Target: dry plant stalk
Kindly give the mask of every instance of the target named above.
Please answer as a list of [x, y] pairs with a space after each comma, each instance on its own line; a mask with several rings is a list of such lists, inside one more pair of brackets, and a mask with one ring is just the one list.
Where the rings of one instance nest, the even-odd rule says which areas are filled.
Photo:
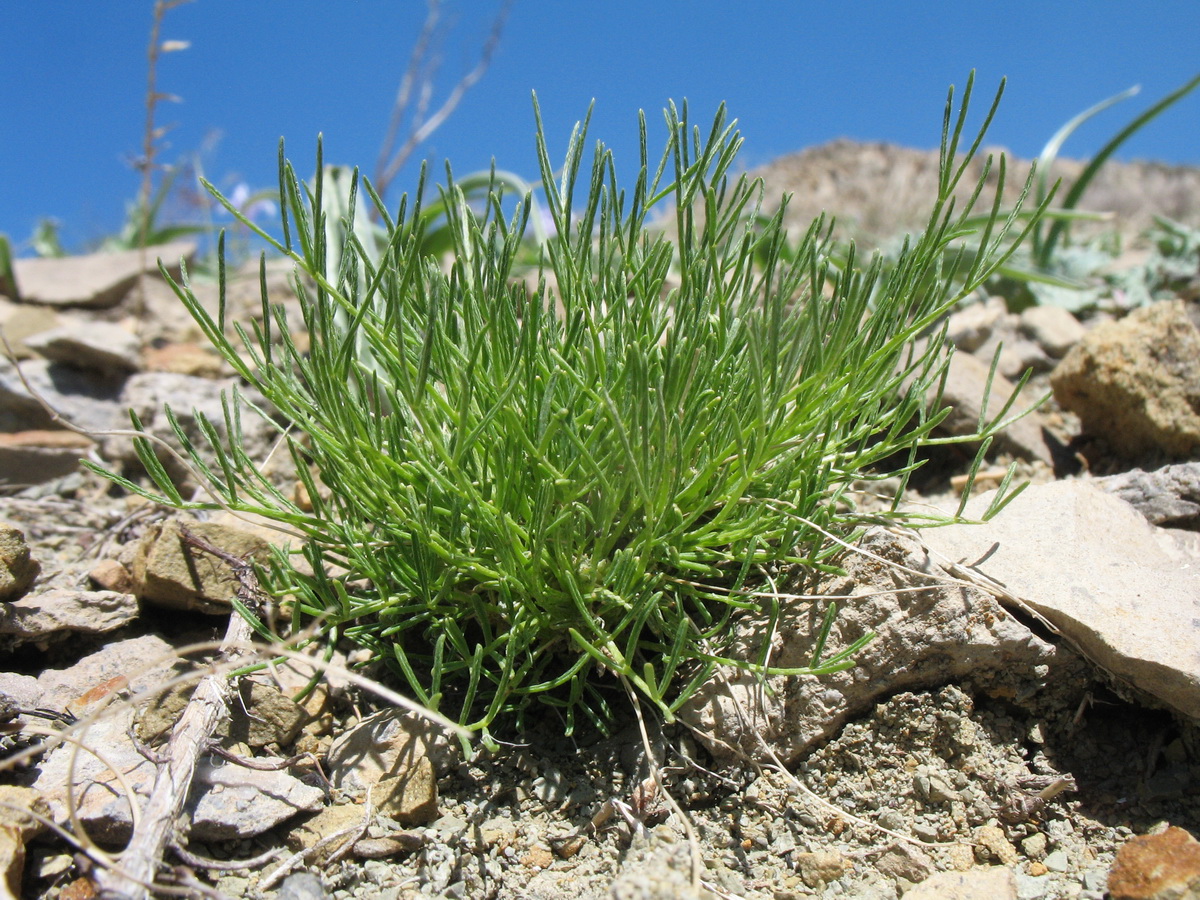
[[167, 12], [193, 0], [156, 0], [153, 11], [153, 21], [147, 55], [146, 117], [143, 134], [142, 154], [137, 164], [142, 176], [136, 208], [139, 216], [138, 231], [139, 271], [136, 287], [135, 317], [140, 323], [145, 307], [145, 277], [147, 266], [147, 245], [150, 221], [150, 209], [158, 141], [168, 129], [155, 124], [158, 104], [165, 100], [178, 102], [180, 98], [176, 95], [159, 93], [157, 87], [157, 65], [160, 54], [187, 49], [187, 41], [160, 41], [161, 24]]
[[[376, 163], [374, 185], [380, 196], [385, 197], [391, 183], [419, 146], [430, 138], [453, 113], [467, 92], [483, 77], [490, 65], [512, 7], [515, 0], [504, 0], [492, 23], [474, 68], [463, 76], [432, 115], [428, 113], [433, 91], [433, 78], [440, 60], [434, 54], [433, 44], [438, 30], [442, 0], [428, 0], [426, 18], [412, 50], [393, 105], [387, 131]], [[395, 148], [405, 118], [409, 120], [408, 131], [400, 148]]]
[[[141, 819], [122, 856], [122, 867], [101, 872], [98, 879], [103, 892], [108, 896], [141, 900], [148, 897], [163, 855], [189, 793], [197, 762], [217, 728], [229, 715], [228, 706], [233, 694], [230, 680], [223, 669], [216, 669], [201, 680], [169, 740], [166, 752], [167, 761], [159, 766], [150, 797], [142, 810]], [[253, 635], [249, 622], [241, 615], [231, 614], [225, 637], [219, 650], [219, 660], [229, 661], [249, 643]]]

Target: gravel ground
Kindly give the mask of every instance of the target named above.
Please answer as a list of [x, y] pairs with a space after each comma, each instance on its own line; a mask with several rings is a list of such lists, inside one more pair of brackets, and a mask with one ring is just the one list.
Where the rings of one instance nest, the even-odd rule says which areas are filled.
[[[1186, 763], [1200, 755], [1200, 730], [1120, 699], [1087, 664], [1068, 653], [1065, 663], [1024, 694], [983, 681], [896, 694], [847, 726], [789, 772], [762, 763], [719, 768], [680, 725], [661, 730], [650, 722], [652, 747], [688, 826], [654, 788], [636, 721], [617, 722], [612, 736], [562, 737], [562, 723], [551, 717], [537, 723], [521, 744], [477, 754], [440, 778], [439, 820], [411, 831], [419, 849], [387, 859], [339, 861], [321, 872], [334, 898], [466, 897], [471, 898], [706, 897], [692, 887], [690, 827], [706, 896], [756, 898], [845, 897], [891, 900], [935, 870], [1001, 863], [1016, 871], [1022, 900], [1103, 897], [1107, 870], [1120, 843], [1165, 821], [1195, 831], [1200, 825], [1200, 798], [1186, 785], [1200, 781]], [[4, 500], [4, 517], [26, 530], [45, 566], [63, 578], [80, 577], [109, 534], [122, 526], [123, 504], [95, 494], [83, 483], [77, 497]], [[281, 832], [250, 841], [191, 849], [219, 857], [246, 857], [283, 842]], [[225, 875], [214, 882], [224, 897], [264, 896], [254, 887], [274, 862], [259, 872]], [[61, 847], [36, 845], [30, 872], [50, 873], [63, 864]], [[63, 897], [52, 879], [30, 878], [28, 896]], [[1037, 794], [1062, 776], [1075, 786], [1043, 802]], [[274, 896], [300, 900], [296, 882]], [[396, 832], [400, 826], [383, 821], [372, 833]], [[343, 727], [356, 722], [347, 705]], [[37, 663], [23, 652], [26, 668]]]

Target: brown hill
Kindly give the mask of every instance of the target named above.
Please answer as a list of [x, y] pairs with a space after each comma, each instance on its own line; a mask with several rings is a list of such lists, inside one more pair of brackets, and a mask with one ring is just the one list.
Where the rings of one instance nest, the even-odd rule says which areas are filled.
[[[792, 229], [805, 227], [821, 212], [833, 213], [843, 227], [868, 243], [924, 227], [930, 205], [937, 192], [938, 153], [907, 148], [884, 143], [863, 143], [841, 139], [779, 158], [750, 174], [764, 179], [766, 211], [776, 211], [781, 194], [792, 193], [787, 218]], [[1113, 215], [1102, 227], [1133, 236], [1148, 226], [1156, 215], [1200, 227], [1200, 168], [1139, 161], [1126, 163], [1109, 161], [1091, 184], [1079, 208]], [[1029, 171], [1030, 162], [1009, 157], [1005, 198], [1015, 199]], [[1064, 179], [1060, 198], [1083, 170], [1087, 162], [1060, 158], [1051, 169], [1052, 177]], [[982, 161], [976, 158], [963, 181], [965, 200], [982, 170]], [[993, 193], [997, 175], [994, 166], [989, 181]], [[986, 193], [980, 203], [991, 202]]]

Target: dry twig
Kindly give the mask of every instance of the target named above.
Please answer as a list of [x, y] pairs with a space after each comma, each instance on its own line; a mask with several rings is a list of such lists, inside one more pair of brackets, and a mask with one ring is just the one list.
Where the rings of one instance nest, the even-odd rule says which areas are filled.
[[[374, 185], [380, 197], [385, 197], [388, 187], [419, 146], [430, 138], [455, 110], [465, 95], [483, 76], [489, 67], [513, 4], [514, 0], [504, 0], [492, 23], [475, 67], [458, 82], [437, 110], [426, 118], [433, 88], [433, 77], [439, 61], [433, 54], [432, 47], [440, 19], [441, 0], [427, 0], [427, 14], [421, 31], [414, 45], [393, 106], [387, 132], [376, 164]], [[405, 118], [409, 120], [408, 133], [398, 150], [396, 145]]]
[[[174, 832], [175, 824], [189, 793], [197, 762], [215, 730], [229, 714], [228, 707], [233, 692], [227, 674], [220, 667], [201, 680], [169, 740], [166, 754], [167, 762], [159, 767], [148, 801], [142, 811], [141, 819], [121, 857], [121, 868], [100, 872], [98, 880], [106, 896], [136, 900], [145, 900], [158, 872], [164, 851]], [[239, 654], [252, 637], [250, 625], [242, 616], [232, 613], [219, 653], [220, 659], [227, 660]]]

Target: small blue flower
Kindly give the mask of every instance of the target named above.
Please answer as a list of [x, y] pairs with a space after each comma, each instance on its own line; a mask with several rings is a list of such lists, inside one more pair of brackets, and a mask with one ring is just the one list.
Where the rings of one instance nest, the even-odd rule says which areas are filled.
[[233, 188], [228, 198], [231, 204], [241, 211], [246, 218], [253, 220], [263, 217], [272, 218], [277, 214], [276, 204], [266, 196], [267, 192], [261, 191], [252, 194], [246, 182], [240, 182]]

